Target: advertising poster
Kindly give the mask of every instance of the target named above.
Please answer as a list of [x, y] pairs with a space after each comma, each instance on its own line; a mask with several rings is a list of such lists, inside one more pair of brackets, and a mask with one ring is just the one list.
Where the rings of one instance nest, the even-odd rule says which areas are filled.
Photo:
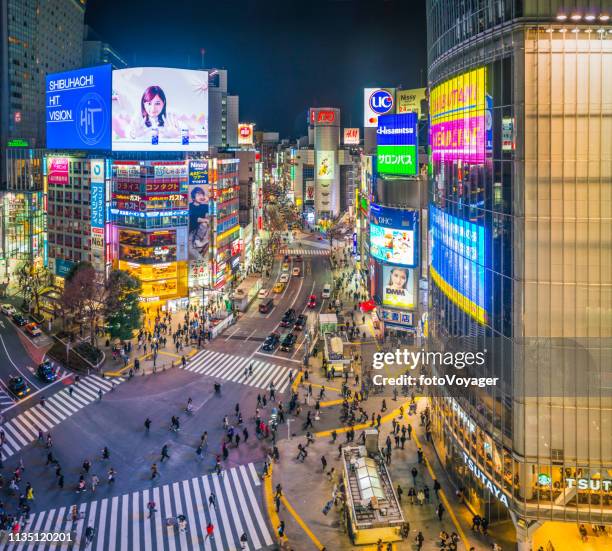
[[200, 71], [170, 68], [140, 67], [113, 71], [112, 84], [112, 150], [117, 151], [208, 151], [208, 75], [206, 71]]
[[418, 211], [408, 211], [383, 207], [373, 204], [370, 208], [370, 255], [384, 262], [410, 267], [416, 267], [418, 263], [418, 226], [419, 222]]
[[48, 149], [110, 150], [111, 146], [110, 120], [111, 116], [111, 64], [46, 75], [46, 145]]
[[418, 168], [418, 139], [417, 130], [418, 118], [416, 113], [405, 113], [400, 115], [394, 114], [380, 116], [378, 120], [377, 137], [377, 168], [379, 173], [406, 176], [416, 175]]
[[316, 170], [317, 180], [334, 180], [335, 176], [335, 152], [323, 150], [321, 151], [316, 151], [317, 162], [316, 165]]
[[426, 88], [416, 88], [418, 89], [400, 90], [396, 91], [396, 113], [398, 114], [415, 112], [420, 119], [422, 114], [421, 107], [421, 102], [426, 99]]
[[238, 145], [253, 145], [254, 131], [254, 126], [255, 125], [251, 124], [242, 123], [238, 125]]
[[305, 200], [308, 201], [314, 201], [315, 189], [314, 181], [312, 180], [307, 180], [306, 183], [306, 193]]
[[189, 185], [189, 221], [188, 244], [188, 253], [190, 261], [199, 261], [208, 262], [209, 258], [209, 251], [211, 235], [210, 202], [210, 184]]
[[406, 268], [385, 265], [383, 268], [383, 305], [403, 309], [412, 309], [415, 307], [414, 300], [414, 270]]
[[203, 185], [208, 184], [208, 159], [204, 160], [193, 160], [189, 162], [189, 185]]
[[343, 141], [344, 145], [359, 145], [360, 141], [360, 128], [345, 128], [343, 134]]
[[364, 88], [364, 127], [376, 127], [378, 123], [378, 116], [391, 113], [394, 113], [395, 97], [395, 88]]
[[69, 159], [64, 157], [48, 158], [47, 177], [47, 184], [66, 185], [69, 183]]

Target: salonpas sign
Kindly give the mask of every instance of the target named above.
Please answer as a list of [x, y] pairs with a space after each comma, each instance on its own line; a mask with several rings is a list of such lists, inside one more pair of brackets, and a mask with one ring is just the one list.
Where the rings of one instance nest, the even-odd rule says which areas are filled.
[[416, 146], [404, 145], [399, 146], [391, 145], [385, 145], [377, 147], [377, 171], [382, 174], [403, 175], [408, 176], [417, 174], [416, 151]]
[[377, 169], [380, 174], [387, 174], [408, 176], [417, 174], [418, 167], [417, 158], [417, 113], [405, 113], [392, 115], [383, 115], [378, 118], [377, 139]]

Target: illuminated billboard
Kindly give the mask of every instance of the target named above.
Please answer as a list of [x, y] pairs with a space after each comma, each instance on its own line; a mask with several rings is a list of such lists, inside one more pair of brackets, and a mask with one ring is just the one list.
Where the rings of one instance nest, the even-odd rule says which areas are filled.
[[111, 65], [104, 65], [46, 75], [46, 145], [48, 149], [110, 150], [111, 144], [110, 124], [111, 112]]
[[91, 228], [104, 228], [105, 220], [104, 212], [105, 210], [105, 196], [104, 159], [90, 159], [90, 172], [91, 176], [90, 189]]
[[455, 77], [433, 88], [430, 94], [430, 115], [431, 123], [430, 132], [431, 136], [430, 140], [433, 161], [452, 161], [459, 160], [469, 163], [480, 164], [485, 161], [486, 153], [490, 149], [487, 145], [487, 114], [491, 107], [486, 95], [486, 68], [478, 68]]
[[47, 159], [47, 183], [55, 185], [67, 185], [69, 182], [69, 159], [65, 157], [51, 157]]
[[407, 176], [418, 174], [417, 128], [418, 118], [416, 113], [382, 115], [378, 118], [377, 139], [377, 169], [380, 174], [389, 174]]
[[391, 113], [394, 113], [395, 97], [395, 88], [364, 88], [364, 127], [376, 127], [378, 122], [378, 116]]
[[252, 124], [240, 123], [238, 126], [238, 145], [253, 145], [254, 133], [254, 125]]
[[487, 308], [485, 288], [485, 268], [486, 264], [485, 245], [485, 228], [475, 223], [453, 216], [430, 204], [429, 211], [431, 244], [431, 261], [430, 272], [433, 280], [446, 296], [460, 308], [481, 323], [485, 324]]
[[383, 268], [383, 273], [382, 277], [383, 289], [382, 296], [384, 305], [396, 308], [407, 309], [412, 309], [415, 307], [414, 292], [414, 270], [401, 267], [385, 265]]
[[422, 114], [421, 107], [421, 102], [426, 99], [426, 88], [416, 88], [418, 89], [402, 90], [398, 90], [396, 93], [396, 113], [398, 114], [415, 112], [420, 119]]
[[209, 253], [211, 233], [211, 209], [210, 184], [199, 184], [197, 185], [189, 185], [189, 219], [188, 242], [188, 252], [190, 261], [201, 261], [208, 262], [209, 258]]
[[418, 263], [418, 226], [419, 220], [418, 211], [394, 209], [371, 204], [370, 209], [370, 255], [379, 260], [392, 264], [408, 267], [416, 267]]
[[343, 141], [344, 145], [359, 145], [360, 141], [360, 128], [345, 128], [343, 132]]
[[317, 180], [334, 180], [335, 176], [335, 151], [330, 151], [323, 150], [319, 151], [316, 151], [316, 157], [317, 161], [316, 170]]
[[112, 150], [117, 151], [208, 151], [208, 73], [203, 71], [155, 67], [140, 67], [113, 71], [112, 84]]

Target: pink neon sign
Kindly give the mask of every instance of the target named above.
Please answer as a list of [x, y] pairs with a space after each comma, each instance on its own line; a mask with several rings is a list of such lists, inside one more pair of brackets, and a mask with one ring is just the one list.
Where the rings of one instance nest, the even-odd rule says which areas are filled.
[[484, 114], [433, 124], [431, 128], [431, 144], [433, 161], [446, 161], [461, 160], [468, 163], [482, 164], [485, 160], [485, 128], [486, 122]]

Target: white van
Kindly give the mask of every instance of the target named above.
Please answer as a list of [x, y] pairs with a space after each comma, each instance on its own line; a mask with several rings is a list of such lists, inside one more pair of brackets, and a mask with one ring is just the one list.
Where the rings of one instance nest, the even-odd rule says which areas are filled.
[[322, 292], [321, 297], [324, 299], [330, 298], [331, 294], [331, 285], [329, 284], [325, 284], [325, 285]]

